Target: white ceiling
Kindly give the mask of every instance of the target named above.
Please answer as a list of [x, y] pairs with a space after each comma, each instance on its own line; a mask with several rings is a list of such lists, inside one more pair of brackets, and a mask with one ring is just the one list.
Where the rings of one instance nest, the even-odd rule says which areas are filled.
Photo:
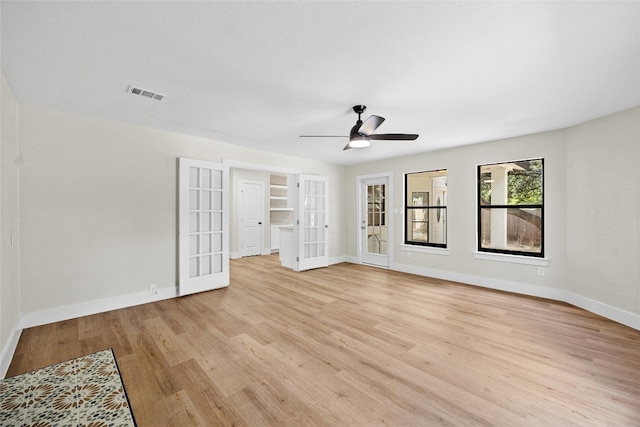
[[[560, 128], [640, 105], [640, 2], [152, 2], [15, 2], [1, 1], [1, 68], [20, 104], [200, 136], [234, 144], [342, 164], [355, 163]], [[372, 113], [387, 118], [377, 133], [419, 133], [415, 142], [374, 141], [369, 149], [342, 151], [346, 138], [300, 139], [301, 134], [347, 135], [357, 116], [350, 109], [355, 103], [369, 106], [363, 118]], [[130, 83], [168, 95], [165, 101], [155, 101], [126, 93]]]

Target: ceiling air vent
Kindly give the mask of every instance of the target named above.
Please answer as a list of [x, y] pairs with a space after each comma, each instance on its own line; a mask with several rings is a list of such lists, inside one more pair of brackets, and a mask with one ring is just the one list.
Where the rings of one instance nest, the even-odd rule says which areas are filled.
[[129, 86], [128, 92], [132, 94], [146, 97], [152, 99], [158, 100], [162, 100], [167, 97], [166, 96], [166, 95], [139, 87], [135, 86]]

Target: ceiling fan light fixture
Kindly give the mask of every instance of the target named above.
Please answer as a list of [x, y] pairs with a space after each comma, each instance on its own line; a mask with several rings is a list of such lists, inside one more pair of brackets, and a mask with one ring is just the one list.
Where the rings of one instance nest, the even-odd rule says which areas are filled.
[[365, 148], [370, 146], [370, 143], [369, 138], [363, 135], [355, 135], [351, 137], [350, 136], [349, 147], [352, 148]]
[[[373, 132], [386, 120], [383, 117], [372, 115], [363, 122], [361, 115], [367, 108], [363, 105], [354, 105], [353, 110], [358, 116], [357, 122], [351, 129], [349, 136], [349, 142], [344, 146], [343, 150], [348, 150], [352, 148], [365, 148], [370, 146], [370, 140], [385, 140], [412, 141], [418, 138], [418, 134], [399, 134], [401, 133], [377, 134]], [[338, 135], [299, 135], [302, 137], [342, 137]]]

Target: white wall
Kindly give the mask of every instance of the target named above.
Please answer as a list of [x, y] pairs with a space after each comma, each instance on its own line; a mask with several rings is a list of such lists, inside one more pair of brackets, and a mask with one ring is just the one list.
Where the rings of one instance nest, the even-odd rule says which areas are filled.
[[[18, 165], [19, 108], [11, 90], [6, 81], [4, 75], [1, 75], [0, 96], [1, 100], [0, 109], [1, 127], [0, 138], [0, 377], [4, 376], [8, 367], [9, 357], [13, 352], [19, 336], [14, 333], [20, 314], [20, 274], [19, 263], [20, 247], [19, 240]], [[12, 246], [11, 238], [12, 232], [14, 237]]]
[[571, 292], [632, 313], [640, 314], [640, 120], [640, 107], [573, 127], [567, 131], [566, 206], [567, 212], [567, 274], [566, 287]]
[[[394, 225], [396, 233], [391, 267], [395, 269], [527, 294], [564, 300], [640, 329], [640, 274], [638, 269], [640, 228], [640, 169], [636, 164], [639, 159], [640, 131], [640, 109], [636, 108], [567, 129], [466, 146], [349, 167], [347, 175], [347, 256], [354, 260], [357, 254], [355, 180], [358, 175], [392, 172], [394, 177], [394, 208], [398, 209]], [[539, 157], [545, 158], [545, 257], [548, 261], [544, 276], [537, 276], [538, 266], [476, 259], [476, 165], [480, 164]], [[404, 172], [448, 169], [448, 255], [401, 251], [403, 239], [403, 188]]]
[[[393, 208], [399, 211], [394, 217], [395, 238], [392, 264], [398, 269], [410, 269], [414, 267], [490, 279], [507, 281], [525, 285], [558, 288], [563, 287], [565, 243], [564, 238], [565, 217], [563, 207], [565, 154], [563, 133], [559, 131], [539, 134], [486, 143], [398, 158], [349, 168], [347, 179], [355, 181], [355, 176], [390, 171], [394, 177], [394, 195]], [[486, 261], [475, 259], [477, 214], [476, 207], [476, 168], [478, 164], [540, 157], [545, 157], [545, 181], [554, 185], [545, 185], [545, 207], [546, 211], [545, 232], [545, 256], [550, 260], [547, 274], [543, 277], [538, 276], [536, 266]], [[448, 217], [448, 256], [436, 254], [402, 251], [401, 247], [403, 240], [404, 173], [409, 172], [438, 170], [447, 169]], [[356, 232], [349, 234], [347, 245], [348, 255], [356, 255]], [[348, 211], [355, 211], [356, 195], [353, 188], [348, 188], [351, 195], [348, 200], [354, 207]], [[355, 224], [355, 213], [347, 216], [347, 224]]]
[[[274, 154], [204, 139], [76, 116], [57, 112], [21, 107], [20, 142], [22, 161], [20, 169], [20, 203], [23, 234], [22, 245], [22, 311], [27, 313], [146, 292], [150, 283], [157, 284], [159, 295], [166, 289], [174, 289], [176, 281], [176, 158], [181, 156], [221, 162], [226, 158], [287, 168], [293, 166], [307, 173], [329, 176], [332, 204], [338, 207], [343, 197], [340, 185], [346, 168], [315, 161]], [[342, 216], [337, 208], [330, 215], [330, 256], [337, 257], [344, 255]]]

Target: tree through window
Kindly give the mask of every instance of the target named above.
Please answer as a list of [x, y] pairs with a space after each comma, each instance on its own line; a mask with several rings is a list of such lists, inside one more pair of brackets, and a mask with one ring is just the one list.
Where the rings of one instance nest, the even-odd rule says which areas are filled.
[[544, 257], [544, 224], [543, 159], [526, 160], [482, 165], [478, 166], [478, 251]]

